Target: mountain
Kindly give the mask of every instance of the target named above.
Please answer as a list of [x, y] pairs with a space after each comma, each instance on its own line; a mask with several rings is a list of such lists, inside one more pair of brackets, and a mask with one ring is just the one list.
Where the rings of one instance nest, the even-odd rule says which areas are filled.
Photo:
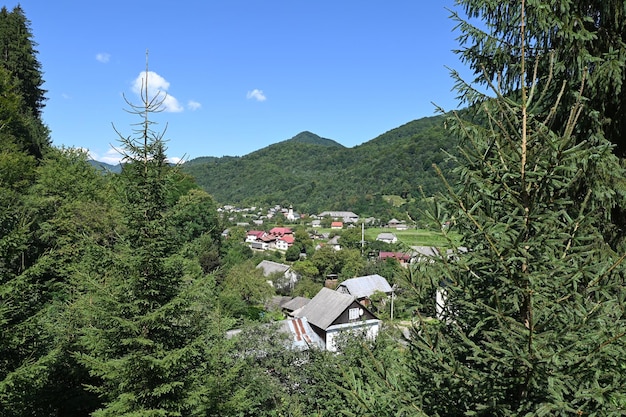
[[278, 142], [283, 144], [287, 142], [295, 142], [316, 145], [335, 147], [345, 147], [334, 140], [323, 138], [313, 133], [305, 131], [298, 134], [292, 138], [288, 140], [283, 142]]
[[448, 136], [444, 128], [445, 114], [412, 121], [353, 148], [347, 148], [333, 140], [322, 138], [310, 132], [303, 132], [290, 139], [276, 143], [241, 157], [202, 157], [191, 160], [182, 165], [182, 170], [195, 178], [199, 185], [213, 196], [219, 203], [243, 205], [293, 204], [299, 211], [312, 213], [325, 210], [349, 210], [364, 215], [380, 215], [380, 210], [389, 210], [389, 205], [383, 200], [383, 195], [397, 195], [419, 197], [423, 194], [429, 196], [441, 190], [442, 185], [433, 168], [435, 163], [445, 172], [449, 172], [447, 153], [454, 153], [456, 140]]
[[105, 163], [100, 161], [92, 160], [87, 161], [93, 166], [104, 171], [115, 173], [120, 173], [122, 168], [121, 164], [114, 165]]

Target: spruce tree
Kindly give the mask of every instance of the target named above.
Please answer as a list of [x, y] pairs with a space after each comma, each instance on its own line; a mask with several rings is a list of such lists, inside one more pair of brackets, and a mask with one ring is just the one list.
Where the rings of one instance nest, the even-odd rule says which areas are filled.
[[113, 265], [106, 271], [99, 271], [100, 275], [92, 274], [90, 288], [80, 304], [86, 323], [81, 338], [82, 352], [78, 358], [98, 381], [91, 388], [103, 398], [103, 407], [95, 412], [93, 416], [166, 416], [189, 415], [200, 405], [193, 380], [198, 381], [198, 370], [204, 360], [206, 326], [213, 280], [203, 274], [198, 262], [184, 258], [177, 254], [178, 245], [170, 239], [174, 226], [168, 213], [172, 204], [168, 197], [174, 170], [166, 161], [163, 133], [155, 132], [150, 116], [161, 109], [163, 96], [148, 97], [148, 72], [146, 68], [141, 106], [131, 105], [130, 111], [142, 118], [135, 131], [136, 137], [120, 137], [125, 158], [118, 191], [121, 201], [121, 212], [126, 220], [122, 240], [113, 253]]
[[[467, 112], [456, 113], [447, 121], [448, 131], [460, 138], [460, 156], [454, 159], [460, 184], [447, 184], [448, 193], [437, 200], [429, 216], [445, 231], [459, 232], [463, 248], [414, 270], [403, 290], [418, 289], [415, 299], [423, 301], [423, 293], [441, 290], [445, 300], [437, 317], [429, 317], [433, 301], [419, 307], [406, 354], [406, 366], [391, 378], [384, 368], [370, 367], [349, 373], [350, 400], [364, 409], [360, 415], [374, 415], [380, 404], [368, 398], [393, 398], [395, 406], [387, 415], [471, 416], [509, 416], [564, 415], [618, 416], [626, 413], [626, 366], [626, 298], [623, 260], [626, 255], [614, 252], [603, 236], [601, 225], [605, 220], [599, 206], [615, 196], [611, 182], [602, 177], [588, 178], [597, 174], [597, 166], [617, 164], [611, 143], [598, 130], [579, 128], [585, 112], [593, 112], [584, 96], [587, 74], [578, 74], [571, 79], [581, 79], [575, 101], [565, 105], [561, 100], [570, 87], [567, 82], [558, 82], [540, 69], [551, 68], [558, 54], [539, 55], [529, 49], [536, 42], [523, 36], [527, 32], [523, 0], [517, 14], [508, 14], [509, 24], [520, 32], [518, 47], [509, 50], [509, 59], [518, 64], [507, 67], [507, 74], [496, 74], [494, 80], [511, 79], [511, 83], [492, 82], [492, 74], [487, 70], [483, 80], [490, 89], [490, 96], [457, 78], [459, 94], [476, 99], [475, 117], [469, 117]], [[506, 40], [499, 47], [508, 48]], [[391, 389], [393, 395], [382, 396]]]
[[0, 30], [1, 50], [0, 61], [3, 67], [10, 71], [18, 83], [19, 88], [23, 95], [26, 108], [36, 117], [40, 117], [46, 101], [45, 95], [46, 91], [42, 87], [44, 82], [40, 63], [37, 58], [36, 42], [34, 42], [29, 20], [25, 16], [23, 9], [18, 5], [10, 13], [4, 6], [0, 11]]
[[[480, 97], [479, 124], [457, 117], [448, 122], [451, 132], [460, 136], [462, 156], [457, 162], [462, 188], [450, 187], [438, 220], [443, 228], [449, 222], [461, 235], [468, 252], [439, 260], [423, 278], [435, 285], [444, 284], [446, 302], [438, 321], [422, 321], [412, 334], [409, 362], [414, 385], [405, 390], [427, 415], [623, 415], [626, 410], [625, 382], [626, 328], [623, 256], [615, 253], [604, 239], [599, 226], [604, 219], [597, 206], [614, 191], [600, 178], [588, 182], [589, 175], [596, 175], [596, 165], [615, 162], [611, 144], [601, 133], [577, 128], [583, 114], [591, 111], [584, 98], [585, 74], [576, 101], [567, 107], [567, 117], [562, 125], [555, 122], [564, 105], [559, 101], [569, 85], [560, 82], [556, 101], [547, 103], [554, 79], [537, 76], [545, 60], [551, 62], [551, 55], [534, 55], [530, 69], [527, 53], [534, 40], [525, 38], [524, 1], [518, 13], [510, 16], [510, 24], [520, 29], [519, 46], [512, 57], [519, 65], [508, 67], [506, 76], [515, 80], [516, 91], [506, 90], [506, 84], [491, 84], [489, 72], [486, 78], [493, 97]], [[469, 85], [458, 79], [461, 94], [479, 94]]]
[[69, 415], [80, 410], [88, 409], [93, 397], [85, 393], [81, 384], [85, 375], [84, 370], [74, 362], [68, 351], [74, 350], [70, 312], [67, 307], [74, 298], [73, 276], [90, 242], [111, 233], [109, 209], [104, 191], [105, 180], [87, 161], [87, 156], [83, 151], [69, 150], [50, 150], [37, 167], [33, 157], [6, 147], [0, 153], [0, 171], [5, 182], [0, 182], [0, 194], [3, 205], [0, 214], [0, 320], [2, 327], [0, 342], [0, 406], [3, 416], [28, 416]]
[[[529, 46], [525, 51], [526, 66], [538, 65], [537, 76], [545, 82], [546, 99], [533, 110], [546, 116], [552, 111], [550, 106], [558, 100], [561, 104], [552, 117], [553, 125], [559, 127], [567, 123], [570, 108], [580, 100], [579, 93], [584, 98], [585, 110], [578, 118], [575, 128], [579, 137], [607, 138], [614, 146], [613, 151], [621, 160], [593, 162], [586, 181], [581, 182], [580, 198], [584, 198], [585, 189], [593, 189], [596, 182], [610, 181], [615, 192], [594, 200], [597, 204], [597, 209], [605, 214], [601, 224], [603, 233], [613, 247], [626, 247], [626, 185], [623, 167], [626, 156], [626, 29], [626, 9], [622, 0], [566, 0], [562, 1], [528, 0], [524, 5], [525, 24], [520, 32], [519, 25], [522, 6], [518, 0], [509, 0], [494, 2], [482, 0], [457, 0], [457, 5], [461, 6], [470, 20], [454, 15], [461, 33], [458, 54], [475, 72], [477, 84], [484, 86], [491, 82], [499, 84], [504, 93], [516, 91], [520, 87], [518, 76], [521, 64], [519, 48], [524, 38]], [[459, 97], [470, 106], [480, 101], [481, 95], [470, 94], [466, 90]], [[561, 91], [562, 82], [567, 82], [565, 90]], [[545, 58], [552, 55], [552, 61]]]
[[17, 93], [20, 98], [19, 116], [18, 121], [11, 121], [12, 125], [20, 124], [18, 132], [12, 129], [10, 133], [14, 135], [14, 141], [24, 150], [39, 159], [50, 145], [49, 132], [41, 118], [46, 99], [45, 95], [46, 91], [42, 87], [44, 82], [40, 63], [37, 58], [36, 44], [33, 40], [30, 23], [20, 6], [16, 6], [10, 13], [4, 6], [0, 11], [0, 66], [9, 73], [10, 81], [4, 81], [6, 75], [2, 74], [2, 90], [0, 94]]

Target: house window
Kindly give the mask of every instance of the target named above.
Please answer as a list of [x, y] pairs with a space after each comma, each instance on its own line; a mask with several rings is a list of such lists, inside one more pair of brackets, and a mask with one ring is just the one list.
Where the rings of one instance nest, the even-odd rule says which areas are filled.
[[359, 319], [360, 315], [359, 313], [360, 313], [359, 308], [350, 308], [349, 311], [349, 320], [355, 320]]

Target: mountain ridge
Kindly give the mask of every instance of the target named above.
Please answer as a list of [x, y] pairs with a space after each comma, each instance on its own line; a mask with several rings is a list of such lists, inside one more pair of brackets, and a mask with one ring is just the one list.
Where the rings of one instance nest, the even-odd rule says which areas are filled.
[[448, 156], [455, 151], [456, 140], [448, 136], [443, 126], [446, 114], [413, 120], [352, 148], [348, 148], [333, 140], [323, 138], [305, 130], [290, 139], [275, 143], [240, 157], [201, 157], [188, 161], [180, 167], [183, 171], [195, 178], [196, 182], [219, 202], [226, 204], [295, 204], [303, 212], [315, 212], [321, 209], [332, 210], [349, 210], [365, 214], [377, 214], [386, 209], [382, 196], [391, 194], [418, 197], [432, 195], [442, 189], [442, 185], [433, 167], [436, 163], [444, 172], [449, 173]]

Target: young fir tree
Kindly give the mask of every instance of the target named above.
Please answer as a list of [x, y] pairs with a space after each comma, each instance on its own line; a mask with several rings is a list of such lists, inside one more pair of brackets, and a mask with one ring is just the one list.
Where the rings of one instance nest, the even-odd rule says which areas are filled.
[[[558, 99], [569, 86], [562, 82], [556, 101], [547, 105], [544, 101], [552, 89], [550, 74], [540, 74], [541, 62], [551, 57], [535, 55], [532, 68], [527, 67], [530, 43], [525, 37], [524, 1], [516, 20], [521, 32], [519, 48], [509, 51], [520, 65], [509, 67], [507, 77], [516, 79], [517, 91], [503, 90], [501, 85], [489, 83], [495, 97], [480, 99], [479, 124], [457, 118], [450, 121], [450, 130], [461, 137], [462, 159], [458, 160], [462, 189], [449, 188], [449, 196], [443, 203], [448, 217], [439, 217], [442, 225], [449, 220], [470, 252], [437, 262], [429, 274], [433, 284], [445, 283], [445, 304], [439, 322], [422, 322], [411, 337], [408, 372], [414, 377], [405, 392], [427, 415], [623, 415], [626, 410], [626, 367], [626, 326], [623, 257], [611, 251], [598, 226], [603, 220], [597, 205], [614, 195], [609, 184], [587, 178], [596, 174], [595, 166], [614, 160], [611, 144], [597, 132], [577, 129], [581, 115], [590, 111], [580, 90], [577, 101], [567, 108], [568, 116], [563, 124], [554, 124], [556, 113], [564, 111]], [[461, 93], [479, 94], [470, 86], [459, 81]]]
[[115, 251], [113, 264], [104, 275], [93, 279], [91, 291], [86, 294], [80, 305], [87, 321], [80, 339], [84, 350], [79, 359], [99, 381], [91, 387], [103, 398], [103, 407], [95, 412], [93, 416], [168, 416], [191, 415], [201, 401], [196, 391], [199, 370], [205, 361], [205, 328], [210, 304], [211, 280], [202, 273], [199, 263], [184, 258], [177, 254], [178, 245], [171, 240], [173, 227], [168, 195], [174, 170], [166, 161], [163, 134], [154, 132], [149, 116], [160, 110], [164, 98], [159, 95], [148, 97], [148, 69], [143, 82], [141, 107], [130, 104], [131, 112], [143, 118], [136, 131], [137, 137], [121, 138], [125, 158], [119, 186], [122, 213], [126, 221], [122, 242]]

